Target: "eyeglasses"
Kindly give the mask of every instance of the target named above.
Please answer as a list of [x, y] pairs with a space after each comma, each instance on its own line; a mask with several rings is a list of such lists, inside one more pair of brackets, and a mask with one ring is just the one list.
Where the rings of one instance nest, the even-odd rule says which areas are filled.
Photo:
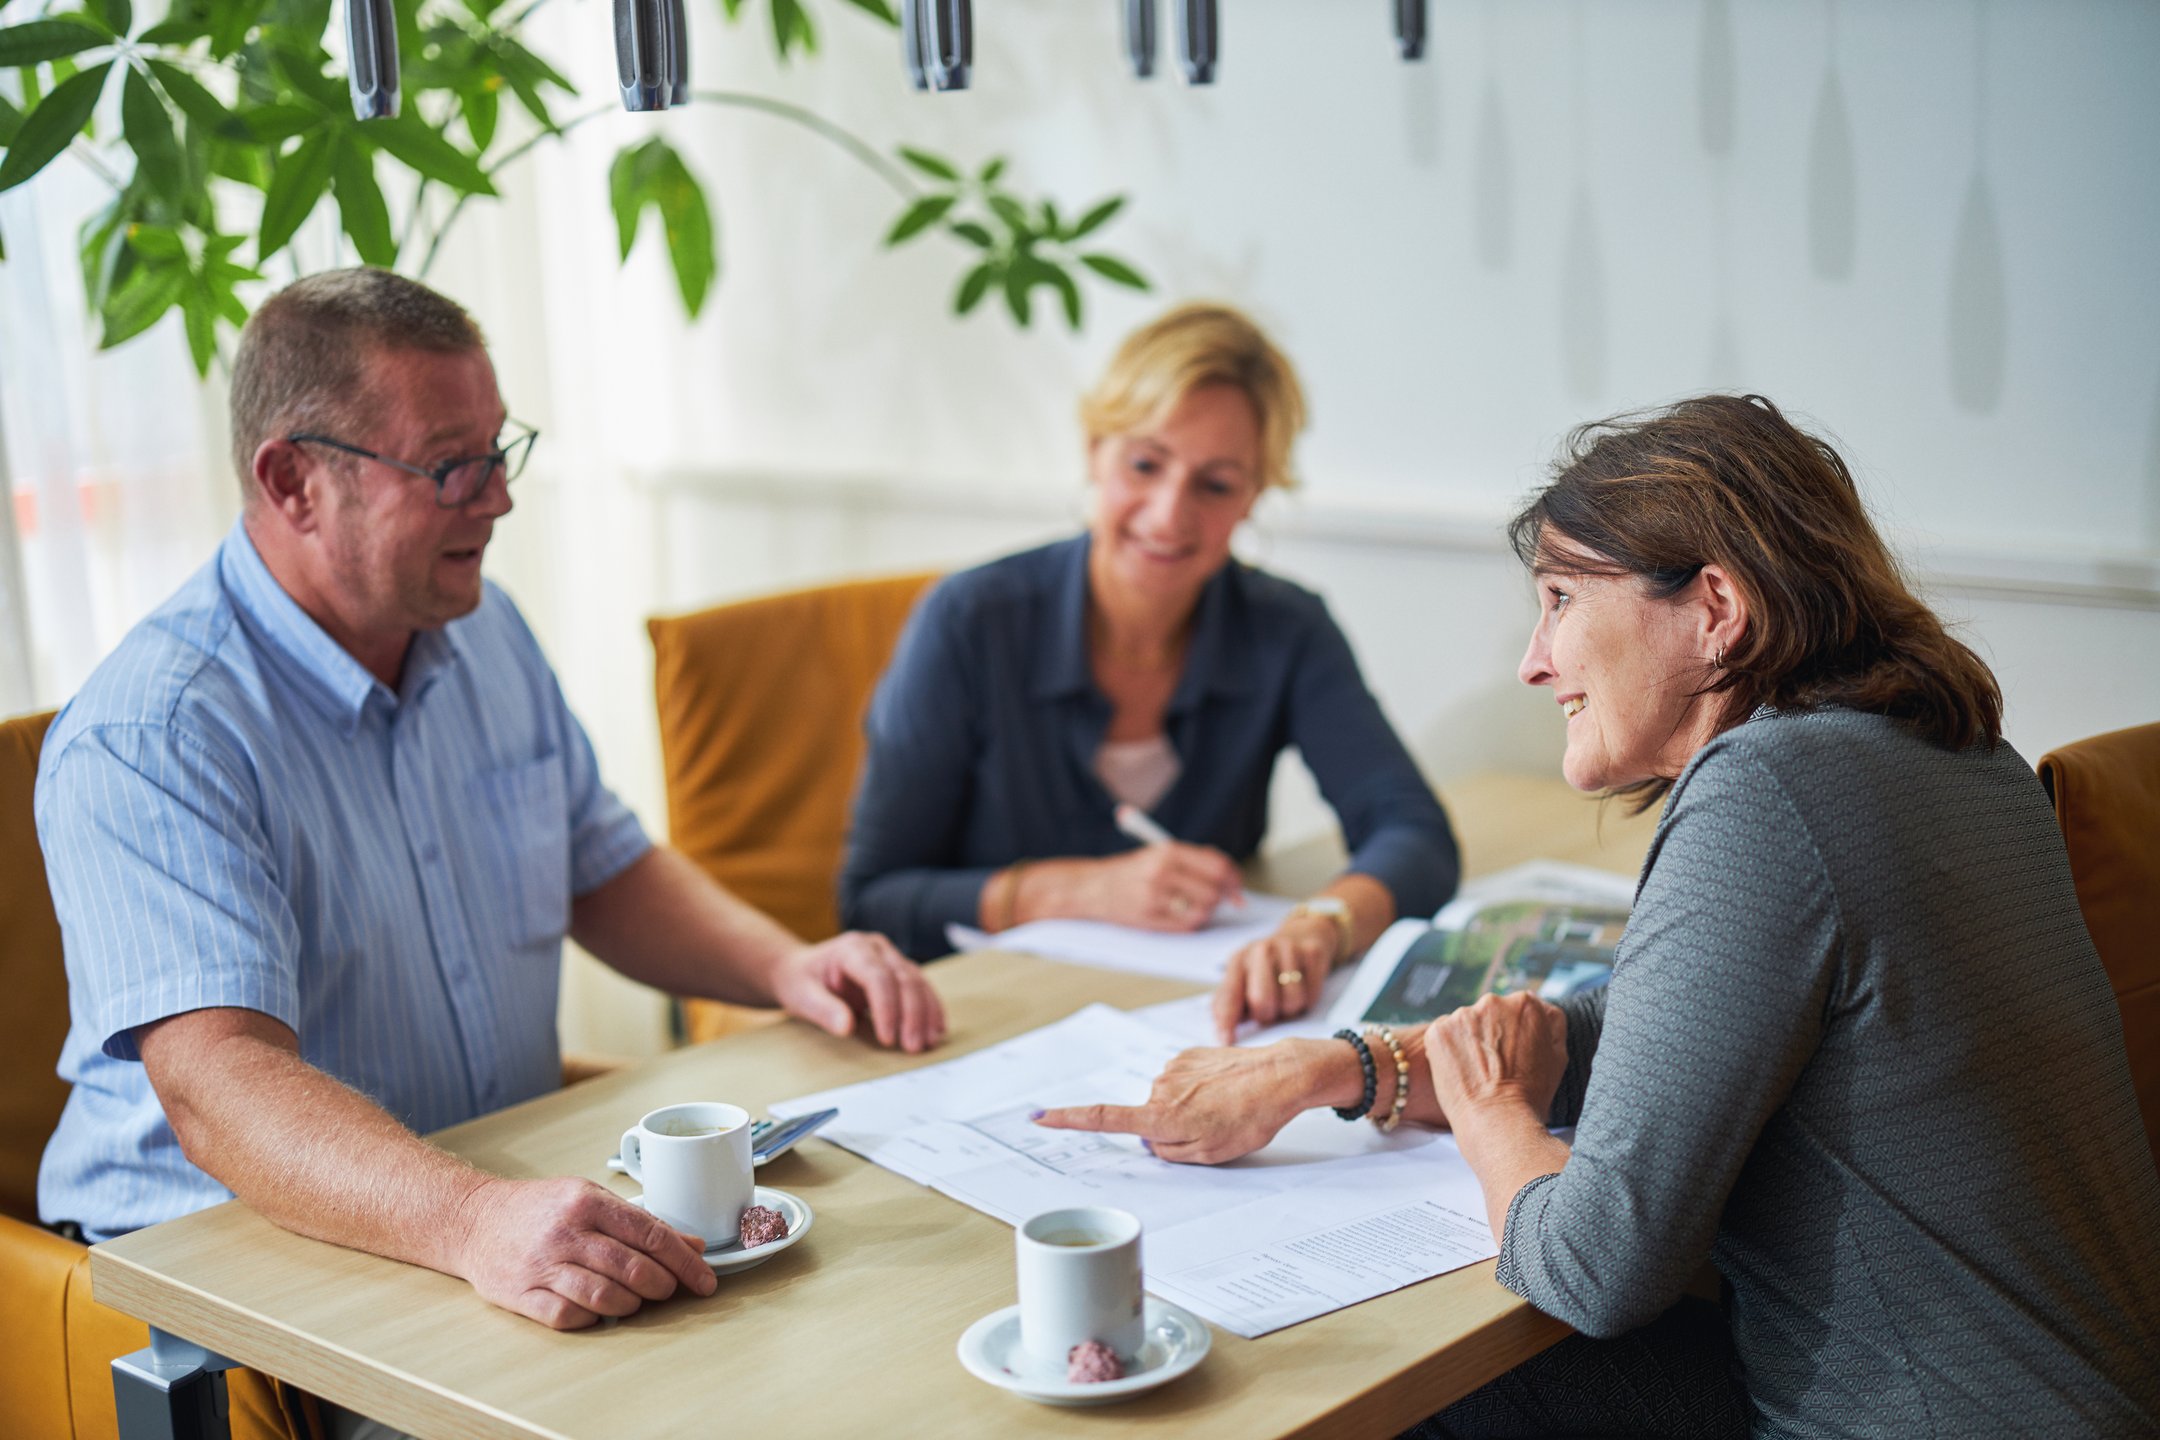
[[430, 468], [422, 468], [325, 435], [299, 432], [285, 437], [289, 442], [319, 444], [380, 463], [431, 481], [436, 489], [436, 503], [443, 508], [459, 508], [472, 502], [485, 489], [498, 467], [502, 470], [506, 482], [516, 479], [524, 468], [539, 432], [516, 422], [510, 422], [521, 432], [497, 449], [478, 455], [448, 459]]

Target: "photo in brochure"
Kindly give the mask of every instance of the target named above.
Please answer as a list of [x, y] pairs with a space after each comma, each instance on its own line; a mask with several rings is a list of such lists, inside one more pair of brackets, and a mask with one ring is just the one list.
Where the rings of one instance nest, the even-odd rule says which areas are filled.
[[1419, 1025], [1488, 994], [1530, 992], [1555, 1003], [1608, 983], [1616, 949], [1631, 909], [1634, 883], [1621, 875], [1552, 862], [1531, 862], [1470, 884], [1431, 920], [1401, 920], [1374, 943], [1329, 1015], [1331, 1025]]

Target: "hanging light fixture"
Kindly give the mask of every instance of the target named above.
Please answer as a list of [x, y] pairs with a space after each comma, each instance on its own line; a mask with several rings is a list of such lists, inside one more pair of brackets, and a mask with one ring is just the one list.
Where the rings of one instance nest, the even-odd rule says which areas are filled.
[[930, 69], [927, 53], [924, 9], [929, 0], [901, 0], [901, 39], [903, 59], [912, 87], [920, 92], [931, 89]]
[[668, 104], [672, 107], [687, 104], [690, 99], [688, 65], [687, 26], [684, 0], [670, 0], [668, 58], [669, 90]]
[[1156, 0], [1124, 0], [1124, 35], [1126, 55], [1136, 78], [1144, 79], [1151, 78], [1154, 72], [1157, 47], [1156, 20]]
[[672, 38], [676, 18], [681, 12], [676, 0], [615, 0], [614, 14], [619, 86], [623, 107], [635, 113], [668, 109], [675, 86]]
[[395, 117], [399, 109], [399, 56], [393, 0], [346, 0], [345, 25], [348, 54], [348, 87], [355, 117], [360, 120]]
[[1395, 31], [1400, 57], [1407, 62], [1423, 59], [1426, 40], [1427, 20], [1427, 0], [1392, 0], [1394, 13]]
[[1175, 0], [1174, 13], [1178, 39], [1180, 65], [1189, 84], [1198, 85], [1210, 84], [1214, 82], [1219, 49], [1218, 11], [1217, 0]]

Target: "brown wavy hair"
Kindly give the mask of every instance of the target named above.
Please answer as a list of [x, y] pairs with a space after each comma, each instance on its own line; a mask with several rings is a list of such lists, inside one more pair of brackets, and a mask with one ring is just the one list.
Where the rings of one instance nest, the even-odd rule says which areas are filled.
[[[1749, 627], [1698, 693], [1724, 695], [1719, 730], [1735, 726], [1765, 702], [1783, 710], [1833, 706], [1891, 716], [1934, 745], [1958, 749], [2000, 741], [2002, 696], [1991, 669], [1916, 596], [1867, 514], [1848, 466], [1828, 443], [1796, 427], [1764, 396], [1711, 395], [1579, 426], [1570, 435], [1552, 481], [1509, 522], [1508, 537], [1517, 557], [1531, 570], [1638, 577], [1655, 599], [1675, 597], [1707, 563], [1723, 567], [1747, 599]], [[1617, 788], [1646, 809], [1671, 788], [1661, 777]]]

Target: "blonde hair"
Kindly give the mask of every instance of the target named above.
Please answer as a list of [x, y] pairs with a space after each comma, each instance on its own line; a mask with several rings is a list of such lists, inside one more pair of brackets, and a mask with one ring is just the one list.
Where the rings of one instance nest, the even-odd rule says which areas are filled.
[[1126, 337], [1098, 382], [1082, 399], [1079, 414], [1089, 443], [1152, 425], [1193, 391], [1208, 384], [1227, 384], [1245, 393], [1259, 420], [1262, 488], [1294, 486], [1290, 457], [1295, 438], [1306, 424], [1306, 403], [1298, 377], [1286, 357], [1251, 319], [1229, 306], [1212, 303], [1182, 304]]

